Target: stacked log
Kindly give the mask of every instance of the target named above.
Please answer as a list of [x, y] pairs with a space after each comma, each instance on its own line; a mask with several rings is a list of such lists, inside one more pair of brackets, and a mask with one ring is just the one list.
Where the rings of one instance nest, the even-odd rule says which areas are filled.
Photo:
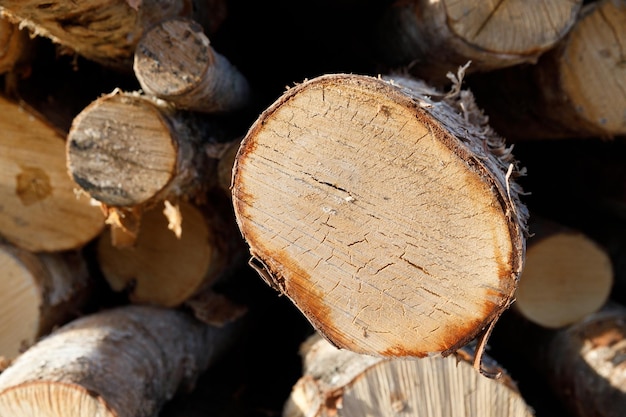
[[[623, 307], [615, 304], [625, 302], [623, 149], [624, 129], [623, 0], [528, 2], [373, 1], [269, 2], [89, 0], [69, 7], [65, 2], [0, 0], [0, 129], [0, 265], [0, 380], [0, 415], [127, 415], [172, 417], [202, 415], [349, 415], [353, 414], [451, 416], [500, 415], [579, 417], [621, 415], [623, 391]], [[301, 352], [297, 352], [304, 333], [314, 335]], [[235, 408], [214, 411], [222, 400]]]

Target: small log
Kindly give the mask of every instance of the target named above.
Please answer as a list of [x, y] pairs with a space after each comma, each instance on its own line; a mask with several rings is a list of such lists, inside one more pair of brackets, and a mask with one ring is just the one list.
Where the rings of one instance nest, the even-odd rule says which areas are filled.
[[381, 58], [393, 66], [408, 65], [412, 74], [433, 84], [449, 83], [445, 76], [449, 72], [456, 72], [456, 68], [471, 61], [469, 72], [486, 72], [523, 63], [535, 63], [540, 55], [550, 49], [568, 33], [575, 21], [583, 0], [570, 1], [522, 0], [499, 2], [409, 0], [392, 3], [383, 16], [377, 33]]
[[178, 392], [191, 389], [202, 372], [219, 357], [235, 336], [237, 322], [220, 328], [204, 325], [185, 313], [176, 310], [142, 306], [124, 306], [82, 317], [60, 328], [33, 346], [14, 361], [12, 365], [0, 375], [0, 415], [19, 417], [32, 416], [34, 409], [39, 416], [121, 417], [156, 416], [161, 406]]
[[[490, 122], [495, 129], [511, 140], [578, 138], [611, 138], [626, 135], [626, 123], [624, 116], [626, 105], [626, 53], [622, 47], [626, 42], [626, 4], [620, 1], [602, 0], [585, 5], [574, 27], [558, 46], [541, 57], [537, 65], [516, 67], [472, 79], [470, 85], [479, 103], [490, 116]], [[506, 94], [493, 94], [494, 90], [506, 91]]]
[[339, 350], [316, 334], [312, 336], [302, 345], [301, 352], [303, 359], [303, 375], [295, 384], [283, 410], [283, 417], [370, 415], [401, 415], [406, 412], [416, 416], [454, 416], [458, 417], [489, 416], [534, 416], [532, 409], [527, 405], [508, 375], [492, 361], [492, 367], [498, 368], [503, 376], [498, 380], [487, 378], [474, 371], [471, 364], [472, 355], [469, 349], [463, 349], [448, 357], [436, 357], [417, 359], [393, 359], [376, 357]]
[[520, 201], [515, 160], [501, 138], [491, 131], [468, 91], [457, 91], [447, 96], [414, 79], [394, 77], [390, 80], [358, 75], [326, 74], [292, 88], [261, 114], [242, 141], [233, 170], [232, 196], [237, 222], [253, 257], [251, 262], [268, 284], [288, 296], [318, 330], [337, 346], [361, 353], [388, 356], [427, 356], [433, 353], [450, 354], [486, 330], [511, 303], [521, 269], [525, 247], [526, 208]]
[[[107, 208], [122, 208], [119, 222], [134, 223], [133, 227], [126, 225], [133, 233], [139, 222], [142, 210], [166, 200], [191, 199], [202, 198], [217, 182], [217, 162], [228, 144], [226, 129], [214, 120], [200, 117], [195, 113], [177, 111], [173, 106], [161, 100], [136, 93], [116, 91], [95, 100], [74, 118], [67, 140], [67, 163], [69, 172], [76, 184]], [[116, 214], [107, 210], [107, 215]]]
[[79, 252], [45, 253], [35, 254], [6, 243], [0, 245], [0, 268], [3, 272], [3, 278], [0, 282], [0, 346], [0, 355], [12, 360], [41, 337], [48, 334], [55, 327], [61, 325], [78, 316], [87, 303], [92, 292], [93, 283], [89, 275], [85, 261]]
[[0, 235], [12, 243], [25, 249], [36, 252], [43, 251], [54, 252], [80, 248], [97, 236], [104, 229], [104, 217], [100, 209], [90, 204], [90, 197], [85, 193], [76, 193], [76, 186], [67, 174], [64, 147], [64, 138], [48, 123], [32, 114], [15, 102], [0, 97], [0, 123], [3, 133], [0, 137], [0, 213]]
[[170, 229], [168, 223], [169, 219], [164, 215], [162, 206], [158, 206], [146, 211], [142, 218], [140, 230], [135, 244], [129, 248], [115, 246], [112, 241], [110, 230], [105, 231], [99, 238], [97, 250], [99, 264], [105, 278], [114, 291], [126, 292], [131, 302], [169, 307], [178, 306], [207, 289], [229, 273], [235, 263], [241, 261], [244, 247], [237, 232], [234, 220], [227, 218], [210, 204], [200, 207], [181, 201], [179, 205], [180, 225], [180, 236]]
[[250, 100], [250, 87], [247, 80], [228, 60], [213, 49], [201, 26], [191, 19], [173, 18], [159, 22], [144, 34], [137, 47], [134, 58], [134, 72], [144, 92], [169, 101], [179, 108], [188, 110], [212, 113], [239, 110], [245, 107]]
[[528, 241], [528, 249], [526, 254], [525, 265], [516, 294], [516, 301], [513, 305], [515, 310], [534, 323], [549, 328], [558, 328], [572, 324], [597, 311], [607, 302], [612, 289], [614, 275], [610, 257], [606, 250], [582, 232], [568, 228], [550, 220], [534, 216], [529, 225], [529, 230], [533, 235]]
[[[165, 18], [176, 16], [184, 16], [196, 19], [203, 24], [211, 32], [220, 24], [224, 14], [223, 0], [202, 1], [186, 0], [165, 1], [159, 0], [130, 1], [124, 0], [91, 0], [69, 4], [62, 1], [22, 0], [1, 0], [0, 11], [12, 21], [28, 27], [34, 34], [45, 37], [88, 59], [108, 67], [124, 71], [131, 71], [134, 51], [137, 43], [146, 29]], [[220, 12], [211, 16], [216, 20], [210, 20], [207, 9], [217, 10]]]

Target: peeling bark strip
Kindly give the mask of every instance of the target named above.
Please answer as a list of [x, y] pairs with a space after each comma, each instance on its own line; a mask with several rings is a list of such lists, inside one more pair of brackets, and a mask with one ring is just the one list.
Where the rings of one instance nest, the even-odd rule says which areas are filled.
[[237, 323], [218, 328], [204, 325], [181, 311], [139, 306], [125, 306], [83, 317], [64, 326], [26, 351], [0, 376], [0, 416], [28, 417], [33, 415], [33, 410], [37, 410], [37, 415], [53, 416], [142, 417], [156, 416], [160, 407], [179, 390], [191, 388], [201, 372], [217, 359], [234, 336]]
[[206, 9], [224, 0], [216, 0], [207, 2], [188, 0], [145, 0], [134, 2], [126, 0], [90, 0], [77, 2], [34, 0], [0, 0], [0, 11], [12, 20], [26, 26], [35, 34], [49, 38], [53, 41], [70, 49], [82, 56], [106, 66], [128, 71], [132, 71], [132, 60], [135, 48], [144, 30], [167, 17], [182, 16], [195, 18], [209, 27], [209, 23], [202, 19], [207, 17]]
[[167, 198], [194, 198], [216, 183], [218, 157], [227, 146], [224, 137], [226, 133], [213, 122], [190, 113], [178, 112], [168, 103], [135, 93], [115, 91], [92, 102], [74, 120], [67, 140], [67, 159], [68, 169], [75, 182], [95, 199], [111, 207], [130, 207], [155, 204]]
[[391, 81], [360, 75], [332, 74], [315, 78], [289, 90], [259, 117], [242, 142], [234, 165], [232, 194], [238, 225], [267, 281], [291, 299], [318, 330], [337, 346], [358, 352], [389, 356], [426, 356], [433, 353], [449, 354], [472, 340], [509, 306], [522, 268], [525, 245], [526, 208], [518, 201], [519, 187], [512, 181], [518, 173], [509, 148], [491, 131], [467, 90], [446, 96], [416, 80], [398, 77]]
[[[478, 100], [488, 113], [493, 127], [512, 140], [594, 137], [609, 138], [626, 135], [626, 3], [622, 1], [602, 0], [587, 4], [582, 10], [574, 27], [557, 47], [543, 55], [536, 65], [515, 67], [480, 77], [471, 84]], [[494, 89], [508, 92], [505, 94], [493, 94]]]
[[551, 48], [568, 33], [582, 4], [582, 0], [525, 0], [478, 2], [474, 1], [455, 1], [410, 0], [393, 3], [381, 21], [378, 35], [384, 59], [393, 65], [411, 65], [411, 71], [417, 76], [431, 82], [445, 82], [446, 73], [471, 60], [472, 64], [469, 70], [483, 72], [524, 63], [534, 63], [540, 55]]
[[134, 60], [134, 72], [144, 92], [171, 102], [179, 108], [210, 113], [231, 111], [241, 109], [248, 103], [250, 96], [250, 88], [246, 79], [227, 59], [212, 48], [208, 37], [204, 34], [201, 25], [190, 19], [174, 18], [162, 21], [147, 31], [138, 44]]
[[54, 327], [65, 323], [76, 316], [88, 301], [92, 287], [86, 264], [80, 252], [68, 252], [49, 254], [35, 254], [8, 244], [0, 244], [0, 268], [2, 275], [0, 283], [0, 357], [11, 359], [17, 357], [20, 352], [30, 346], [40, 337], [49, 333]]
[[64, 140], [51, 125], [30, 113], [19, 105], [0, 97], [0, 168], [0, 235], [14, 244], [25, 249], [36, 252], [43, 251], [53, 252], [80, 248], [100, 233], [104, 227], [104, 218], [99, 208], [91, 205], [89, 196], [85, 194], [79, 195], [75, 193], [75, 185], [67, 175], [64, 146]]
[[497, 381], [483, 377], [472, 369], [470, 352], [464, 349], [447, 358], [436, 357], [417, 360], [380, 358], [337, 349], [315, 334], [303, 344], [302, 349], [304, 374], [294, 386], [283, 410], [283, 417], [305, 417], [374, 415], [378, 416], [409, 415], [415, 416], [500, 417], [531, 417], [535, 414], [524, 401], [511, 379], [507, 376]]

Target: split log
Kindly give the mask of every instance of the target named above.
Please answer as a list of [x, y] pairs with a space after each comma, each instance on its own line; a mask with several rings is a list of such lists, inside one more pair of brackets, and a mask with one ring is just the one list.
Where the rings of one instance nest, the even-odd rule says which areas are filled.
[[84, 193], [77, 194], [75, 185], [67, 174], [64, 147], [64, 138], [51, 126], [45, 121], [31, 114], [18, 104], [0, 97], [0, 123], [3, 133], [0, 137], [0, 213], [0, 234], [13, 244], [34, 252], [43, 251], [53, 252], [80, 248], [97, 236], [104, 229], [104, 218], [99, 208], [91, 205], [89, 196]]
[[457, 91], [447, 96], [413, 79], [397, 77], [390, 80], [358, 75], [326, 74], [292, 88], [261, 114], [242, 142], [234, 166], [232, 194], [237, 222], [253, 257], [251, 262], [268, 284], [287, 296], [322, 334], [339, 347], [362, 353], [387, 356], [427, 356], [433, 353], [450, 354], [485, 331], [511, 303], [521, 269], [525, 248], [526, 207], [519, 200], [520, 187], [514, 181], [519, 173], [509, 147], [491, 131], [468, 91]]
[[491, 366], [500, 370], [502, 377], [498, 380], [487, 378], [475, 372], [471, 364], [472, 352], [468, 349], [463, 349], [448, 357], [436, 357], [417, 359], [394, 359], [375, 357], [337, 349], [317, 334], [312, 336], [302, 345], [301, 352], [303, 359], [303, 375], [295, 384], [283, 410], [283, 417], [370, 415], [400, 415], [407, 412], [411, 415], [428, 417], [441, 416], [469, 417], [478, 416], [534, 416], [532, 409], [527, 405], [508, 375], [491, 360]]
[[597, 311], [607, 302], [612, 289], [614, 275], [610, 257], [606, 250], [582, 232], [568, 228], [550, 220], [534, 216], [528, 226], [533, 237], [529, 238], [524, 268], [516, 295], [514, 309], [527, 319], [539, 325], [550, 328], [558, 328], [572, 324]]
[[34, 254], [6, 243], [0, 245], [0, 268], [2, 272], [2, 280], [0, 280], [0, 334], [0, 355], [12, 360], [41, 337], [48, 334], [54, 327], [64, 324], [79, 315], [91, 296], [92, 282], [82, 255], [78, 252], [46, 253]]
[[161, 406], [178, 392], [191, 389], [199, 375], [220, 356], [236, 335], [237, 323], [218, 328], [205, 325], [177, 310], [143, 306], [126, 306], [99, 312], [70, 322], [39, 342], [15, 360], [11, 366], [0, 375], [0, 415], [20, 417], [32, 416], [35, 409], [37, 415], [88, 417], [92, 416], [121, 417], [156, 416]]
[[211, 204], [200, 207], [181, 201], [179, 205], [180, 227], [180, 236], [171, 230], [162, 206], [152, 208], [144, 213], [137, 239], [132, 248], [117, 247], [112, 243], [110, 230], [105, 231], [99, 238], [97, 250], [99, 264], [105, 278], [114, 291], [126, 292], [131, 302], [169, 307], [178, 306], [198, 295], [226, 276], [242, 258], [244, 247], [233, 220], [228, 218]]
[[378, 28], [379, 48], [383, 60], [393, 66], [408, 65], [412, 74], [433, 84], [447, 83], [446, 74], [471, 61], [468, 71], [486, 72], [523, 63], [535, 63], [540, 55], [550, 49], [567, 34], [576, 20], [582, 1], [561, 0], [557, 1], [534, 0], [530, 2], [523, 0], [500, 2], [410, 0], [392, 3], [382, 18]]
[[168, 101], [182, 109], [211, 113], [232, 111], [242, 109], [248, 104], [250, 97], [250, 87], [246, 78], [228, 60], [213, 49], [201, 26], [191, 19], [173, 18], [159, 22], [145, 33], [137, 46], [134, 58], [134, 72], [144, 92]]
[[[192, 17], [202, 23], [210, 31], [216, 30], [224, 17], [225, 6], [223, 0], [202, 1], [186, 0], [167, 1], [159, 0], [130, 1], [124, 0], [92, 0], [68, 4], [62, 1], [25, 0], [1, 0], [0, 11], [12, 21], [28, 27], [33, 33], [47, 38], [88, 59], [108, 67], [131, 72], [134, 51], [137, 43], [146, 29], [165, 18], [176, 16]], [[209, 10], [218, 12], [209, 16]]]
[[[626, 53], [622, 47], [626, 42], [626, 4], [622, 1], [602, 0], [588, 4], [584, 7], [574, 27], [558, 46], [541, 57], [537, 65], [516, 67], [472, 79], [470, 84], [480, 104], [490, 116], [490, 122], [495, 129], [511, 140], [575, 138], [609, 138], [626, 135], [626, 122], [624, 116], [626, 109]], [[504, 91], [504, 94], [493, 94], [494, 90]]]

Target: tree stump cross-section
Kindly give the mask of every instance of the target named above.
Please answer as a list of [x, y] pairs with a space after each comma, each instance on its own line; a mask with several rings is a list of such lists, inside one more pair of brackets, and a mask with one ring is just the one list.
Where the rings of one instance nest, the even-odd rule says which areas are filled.
[[521, 190], [513, 180], [519, 173], [510, 151], [488, 126], [467, 90], [444, 95], [416, 80], [399, 77], [385, 79], [358, 75], [328, 74], [292, 87], [257, 119], [242, 142], [234, 164], [232, 194], [238, 225], [265, 280], [286, 295], [320, 332], [336, 346], [361, 353], [386, 356], [423, 356], [452, 353], [486, 330], [512, 302], [524, 259], [526, 210], [518, 197]]

